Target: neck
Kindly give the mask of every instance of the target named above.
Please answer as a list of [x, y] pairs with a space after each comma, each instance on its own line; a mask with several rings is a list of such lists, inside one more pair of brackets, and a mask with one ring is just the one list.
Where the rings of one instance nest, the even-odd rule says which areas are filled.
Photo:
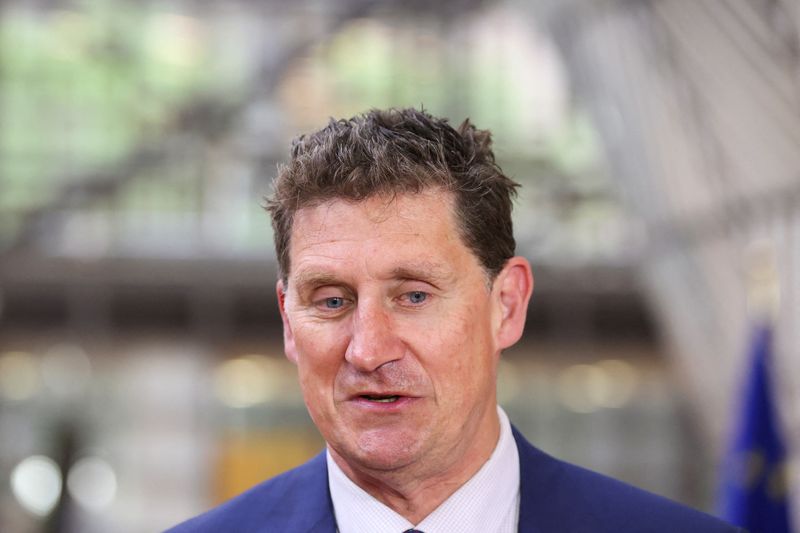
[[427, 457], [420, 461], [403, 467], [387, 471], [372, 469], [360, 464], [351, 464], [333, 449], [329, 447], [331, 455], [336, 463], [351, 480], [369, 494], [389, 507], [413, 524], [417, 524], [430, 514], [471, 478], [475, 475], [492, 454], [498, 442], [500, 427], [496, 409], [493, 408], [481, 430], [470, 437], [459, 439], [454, 448], [445, 456]]

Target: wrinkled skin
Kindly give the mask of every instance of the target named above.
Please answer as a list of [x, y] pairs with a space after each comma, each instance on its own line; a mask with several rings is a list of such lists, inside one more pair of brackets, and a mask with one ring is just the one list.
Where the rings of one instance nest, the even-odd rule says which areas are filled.
[[305, 401], [336, 462], [356, 483], [409, 518], [424, 517], [428, 507], [434, 508], [477, 471], [493, 450], [500, 432], [496, 407], [496, 369], [501, 350], [516, 342], [521, 335], [532, 286], [531, 268], [525, 259], [514, 257], [491, 283], [476, 257], [464, 244], [457, 230], [450, 193], [430, 189], [420, 194], [396, 196], [390, 199], [378, 196], [356, 203], [338, 199], [297, 211], [292, 228], [288, 282], [277, 284], [287, 357], [297, 365]]

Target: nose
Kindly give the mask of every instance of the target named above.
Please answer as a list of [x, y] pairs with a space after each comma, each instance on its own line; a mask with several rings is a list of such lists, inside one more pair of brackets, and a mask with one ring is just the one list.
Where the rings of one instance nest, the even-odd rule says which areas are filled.
[[389, 312], [379, 302], [360, 301], [352, 319], [352, 331], [350, 341], [345, 354], [345, 359], [360, 371], [365, 372], [371, 372], [376, 370], [386, 363], [402, 358], [404, 350], [403, 344], [398, 335]]

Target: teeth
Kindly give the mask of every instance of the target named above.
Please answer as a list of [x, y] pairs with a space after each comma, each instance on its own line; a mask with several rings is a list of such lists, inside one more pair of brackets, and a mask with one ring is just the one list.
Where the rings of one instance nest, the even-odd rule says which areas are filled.
[[383, 403], [390, 403], [396, 401], [399, 397], [399, 396], [377, 397], [379, 396], [364, 396], [367, 400]]

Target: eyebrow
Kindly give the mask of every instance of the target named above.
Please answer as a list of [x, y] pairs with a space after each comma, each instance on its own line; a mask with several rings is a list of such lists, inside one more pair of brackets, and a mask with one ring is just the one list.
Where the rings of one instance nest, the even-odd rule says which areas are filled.
[[336, 285], [341, 284], [341, 279], [337, 276], [328, 272], [322, 272], [314, 270], [299, 272], [294, 281], [294, 285], [300, 290], [310, 287], [312, 288], [330, 285]]
[[391, 273], [393, 279], [408, 280], [419, 280], [437, 282], [445, 281], [451, 278], [453, 274], [451, 270], [438, 263], [423, 262], [406, 265], [401, 265], [393, 269]]
[[[417, 280], [428, 281], [436, 284], [452, 278], [453, 272], [442, 264], [429, 262], [421, 262], [396, 266], [390, 272], [389, 278], [400, 280]], [[294, 285], [301, 291], [308, 288], [315, 288], [330, 285], [344, 285], [342, 278], [335, 273], [316, 270], [300, 271], [294, 279]]]

